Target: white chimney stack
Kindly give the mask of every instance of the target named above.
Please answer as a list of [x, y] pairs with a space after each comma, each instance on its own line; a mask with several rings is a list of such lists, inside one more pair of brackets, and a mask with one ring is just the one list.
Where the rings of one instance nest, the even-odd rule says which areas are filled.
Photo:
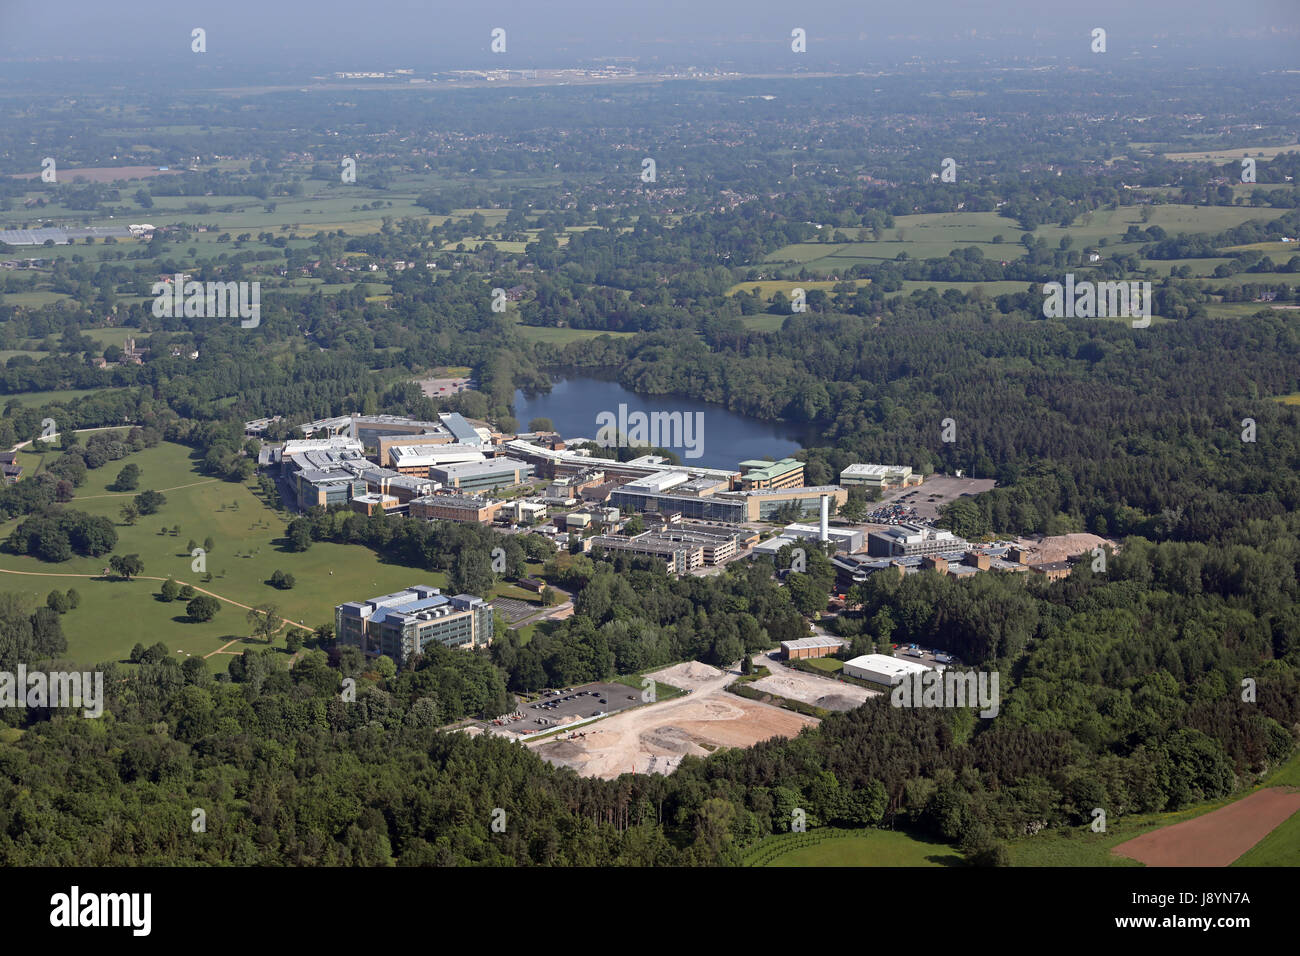
[[829, 516], [829, 495], [822, 495], [820, 499], [820, 540], [822, 543], [829, 541], [829, 532], [828, 528]]

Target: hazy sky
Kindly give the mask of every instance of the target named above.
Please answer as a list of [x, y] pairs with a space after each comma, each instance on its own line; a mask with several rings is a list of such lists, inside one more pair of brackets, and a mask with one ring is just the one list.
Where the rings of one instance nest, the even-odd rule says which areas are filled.
[[[810, 40], [803, 68], [816, 69], [820, 59], [833, 57], [841, 67], [857, 58], [900, 60], [915, 53], [963, 51], [1055, 56], [1086, 52], [1086, 39], [1093, 26], [1106, 28], [1112, 50], [1150, 49], [1152, 41], [1232, 46], [1231, 38], [1270, 30], [1278, 43], [1300, 40], [1300, 0], [1091, 0], [1087, 4], [1064, 0], [796, 0], [349, 0], [0, 0], [0, 58], [88, 57], [156, 62], [189, 53], [190, 30], [198, 25], [208, 31], [208, 58], [235, 61], [261, 60], [267, 66], [320, 60], [322, 64], [435, 69], [468, 66], [560, 66], [601, 57], [656, 56], [680, 66], [695, 56], [715, 60], [788, 57], [791, 27], [804, 27]], [[491, 28], [507, 29], [506, 55], [488, 52]]]

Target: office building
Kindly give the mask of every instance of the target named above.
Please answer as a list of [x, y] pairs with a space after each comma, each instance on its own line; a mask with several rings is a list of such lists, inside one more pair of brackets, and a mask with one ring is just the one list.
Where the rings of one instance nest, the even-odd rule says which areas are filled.
[[493, 635], [493, 606], [481, 598], [470, 595], [445, 596], [437, 588], [417, 585], [398, 592], [359, 602], [349, 602], [336, 606], [335, 636], [339, 644], [359, 648], [368, 657], [387, 656], [400, 666], [412, 657], [423, 653], [430, 644], [466, 649], [490, 645]]

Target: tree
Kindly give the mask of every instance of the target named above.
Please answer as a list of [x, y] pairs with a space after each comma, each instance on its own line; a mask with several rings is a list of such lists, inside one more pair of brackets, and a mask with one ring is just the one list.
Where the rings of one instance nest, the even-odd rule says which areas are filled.
[[286, 636], [286, 648], [291, 654], [295, 654], [302, 649], [304, 641], [302, 633], [298, 628], [291, 628], [289, 632]]
[[180, 585], [173, 579], [169, 577], [162, 585], [160, 591], [161, 597], [164, 602], [174, 602], [180, 595]]
[[192, 554], [195, 548], [199, 547], [197, 543], [194, 539], [189, 539], [186, 546], [186, 553]]
[[110, 567], [114, 574], [124, 579], [128, 580], [133, 576], [143, 573], [144, 565], [138, 554], [129, 554], [124, 556], [115, 555], [110, 558]]
[[187, 584], [182, 586], [178, 595], [178, 600], [188, 601], [194, 598], [198, 592], [190, 585]]
[[274, 635], [283, 623], [279, 610], [274, 604], [264, 604], [249, 610], [246, 616], [247, 620], [253, 631], [253, 635], [262, 637], [266, 643], [270, 644]]
[[530, 432], [538, 433], [539, 432], [552, 432], [556, 430], [551, 419], [543, 417], [538, 417], [530, 420], [529, 425]]
[[133, 663], [140, 663], [146, 650], [144, 646], [141, 642], [136, 642], [131, 651], [129, 659]]
[[292, 589], [296, 582], [294, 576], [277, 568], [272, 574], [270, 578], [270, 582], [273, 587], [282, 590]]
[[118, 474], [112, 487], [114, 491], [124, 492], [135, 490], [138, 485], [140, 470], [137, 465], [132, 463], [124, 467]]
[[125, 503], [119, 511], [125, 524], [129, 526], [133, 526], [139, 518], [140, 513], [137, 506], [131, 503]]
[[52, 590], [47, 597], [47, 607], [59, 614], [65, 613], [71, 608], [65, 593], [57, 590]]
[[66, 593], [67, 602], [70, 608], [74, 609], [78, 607], [80, 603], [80, 594], [74, 589], [70, 588]]
[[193, 620], [199, 622], [210, 621], [220, 608], [220, 603], [213, 597], [206, 595], [200, 595], [189, 601], [186, 607], [187, 615]]
[[215, 547], [213, 538], [209, 536], [204, 538], [203, 546], [204, 550], [207, 554], [211, 554]]
[[134, 502], [141, 515], [148, 515], [156, 513], [166, 502], [165, 495], [153, 490], [147, 490], [136, 496]]

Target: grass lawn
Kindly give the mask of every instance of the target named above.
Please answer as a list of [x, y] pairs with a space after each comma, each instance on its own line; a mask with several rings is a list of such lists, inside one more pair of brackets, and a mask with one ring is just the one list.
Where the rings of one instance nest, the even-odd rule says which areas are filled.
[[89, 395], [113, 391], [112, 389], [68, 389], [37, 392], [29, 392], [0, 396], [4, 402], [15, 400], [28, 407], [38, 407], [51, 404], [63, 403]]
[[843, 669], [843, 662], [831, 657], [823, 657], [806, 659], [809, 666], [823, 672], [830, 673], [837, 673]]
[[[285, 516], [267, 507], [248, 486], [212, 479], [196, 472], [187, 447], [164, 442], [91, 472], [69, 507], [112, 518], [120, 535], [115, 554], [138, 553], [145, 565], [145, 576], [171, 577], [244, 605], [276, 604], [282, 616], [312, 627], [331, 620], [336, 603], [395, 591], [418, 582], [446, 587], [443, 574], [385, 563], [364, 547], [317, 542], [305, 553], [281, 551]], [[183, 606], [157, 601], [158, 581], [115, 581], [58, 577], [59, 573], [99, 576], [108, 558], [75, 558], [53, 566], [31, 557], [0, 553], [0, 570], [31, 572], [39, 576], [1, 575], [5, 588], [23, 590], [42, 604], [51, 588], [76, 587], [82, 604], [63, 618], [71, 660], [87, 664], [126, 657], [137, 640], [149, 645], [160, 640], [173, 650], [207, 654], [231, 639], [248, 635], [245, 610], [225, 603], [212, 622], [201, 624], [186, 621]], [[164, 491], [167, 501], [158, 514], [141, 517], [134, 527], [123, 526], [119, 508], [135, 493], [117, 494], [106, 488], [128, 462], [141, 468], [140, 488]], [[203, 584], [185, 547], [189, 538], [201, 543], [209, 536], [215, 541], [206, 563], [213, 581]], [[281, 592], [264, 583], [277, 568], [295, 576], [296, 587]], [[181, 525], [179, 535], [159, 535], [162, 526]], [[0, 524], [0, 537], [6, 537], [19, 521]], [[215, 667], [225, 666], [216, 656], [208, 661]]]
[[[864, 867], [934, 867], [958, 865], [963, 861], [952, 847], [941, 842], [918, 838], [900, 831], [865, 829], [858, 831], [836, 831], [819, 840], [816, 829], [804, 834], [782, 834], [769, 837], [759, 844], [758, 865], [785, 867], [823, 866]], [[774, 857], [767, 855], [787, 844], [792, 847]], [[809, 836], [818, 842], [808, 841]]]

